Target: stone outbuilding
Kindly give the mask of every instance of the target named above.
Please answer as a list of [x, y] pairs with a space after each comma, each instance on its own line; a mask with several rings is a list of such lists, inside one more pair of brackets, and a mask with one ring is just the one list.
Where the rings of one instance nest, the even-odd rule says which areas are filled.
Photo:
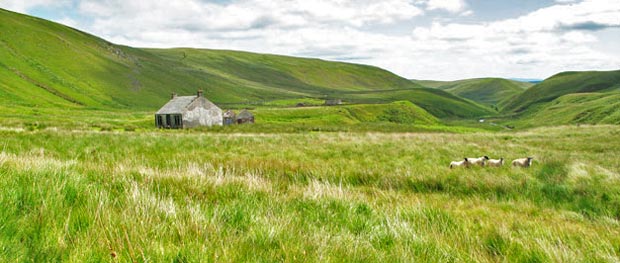
[[172, 95], [171, 100], [162, 107], [155, 115], [155, 123], [158, 128], [171, 128], [173, 129], [188, 128], [203, 126], [223, 125], [222, 110], [203, 96], [203, 91], [199, 90], [196, 96], [177, 96], [174, 92]]
[[326, 107], [327, 106], [331, 106], [340, 105], [342, 104], [342, 100], [340, 99], [329, 99], [325, 100], [325, 102]]
[[250, 123], [254, 123], [254, 115], [246, 109], [244, 109], [236, 116], [237, 122], [237, 124], [243, 124]]
[[226, 125], [232, 125], [236, 123], [236, 116], [235, 112], [231, 110], [227, 110], [223, 115], [223, 124]]

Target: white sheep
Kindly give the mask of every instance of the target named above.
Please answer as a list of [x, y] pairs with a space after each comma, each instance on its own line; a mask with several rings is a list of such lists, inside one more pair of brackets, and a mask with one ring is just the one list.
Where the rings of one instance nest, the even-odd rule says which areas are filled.
[[516, 159], [512, 161], [512, 166], [515, 167], [526, 167], [526, 168], [531, 166], [532, 161], [533, 157], [525, 157], [527, 158], [522, 158]]
[[454, 168], [455, 167], [465, 167], [465, 168], [469, 167], [470, 163], [468, 159], [469, 158], [464, 158], [464, 160], [460, 161], [454, 161], [450, 163], [450, 169]]
[[484, 157], [474, 158], [467, 158], [471, 164], [472, 165], [474, 165], [485, 166], [485, 162], [490, 159], [489, 158], [488, 156], [482, 156]]
[[501, 159], [490, 159], [487, 161], [487, 165], [491, 167], [499, 167], [503, 166], [504, 162], [504, 158], [499, 158]]

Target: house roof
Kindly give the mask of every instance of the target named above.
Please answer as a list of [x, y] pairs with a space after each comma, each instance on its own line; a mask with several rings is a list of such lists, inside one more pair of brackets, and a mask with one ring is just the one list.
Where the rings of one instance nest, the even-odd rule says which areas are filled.
[[253, 114], [247, 110], [245, 110], [241, 111], [237, 116], [237, 119], [245, 119], [253, 117]]
[[196, 96], [178, 96], [174, 98], [173, 98], [160, 109], [158, 110], [156, 114], [182, 114], [185, 109], [198, 97]]
[[223, 117], [225, 117], [234, 118], [236, 115], [233, 111], [229, 110], [223, 113]]

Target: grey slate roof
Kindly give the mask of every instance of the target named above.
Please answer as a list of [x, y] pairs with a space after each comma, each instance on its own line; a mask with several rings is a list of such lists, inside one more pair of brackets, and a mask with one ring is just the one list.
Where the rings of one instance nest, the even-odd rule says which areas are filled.
[[237, 115], [231, 110], [229, 110], [225, 112], [224, 111], [223, 116], [225, 118], [233, 118]]
[[178, 96], [174, 98], [173, 98], [160, 109], [158, 110], [156, 114], [182, 114], [187, 107], [198, 97], [194, 96]]
[[243, 109], [245, 110], [243, 110], [237, 115], [237, 119], [248, 119], [254, 116], [253, 115], [253, 114], [247, 110]]

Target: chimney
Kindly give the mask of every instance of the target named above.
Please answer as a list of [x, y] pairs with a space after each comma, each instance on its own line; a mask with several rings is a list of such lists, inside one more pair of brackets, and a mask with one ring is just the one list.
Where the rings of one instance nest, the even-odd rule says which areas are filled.
[[177, 94], [174, 92], [172, 92], [171, 95], [171, 99], [173, 99], [177, 97]]
[[203, 97], [203, 90], [201, 89], [197, 91], [197, 97]]

